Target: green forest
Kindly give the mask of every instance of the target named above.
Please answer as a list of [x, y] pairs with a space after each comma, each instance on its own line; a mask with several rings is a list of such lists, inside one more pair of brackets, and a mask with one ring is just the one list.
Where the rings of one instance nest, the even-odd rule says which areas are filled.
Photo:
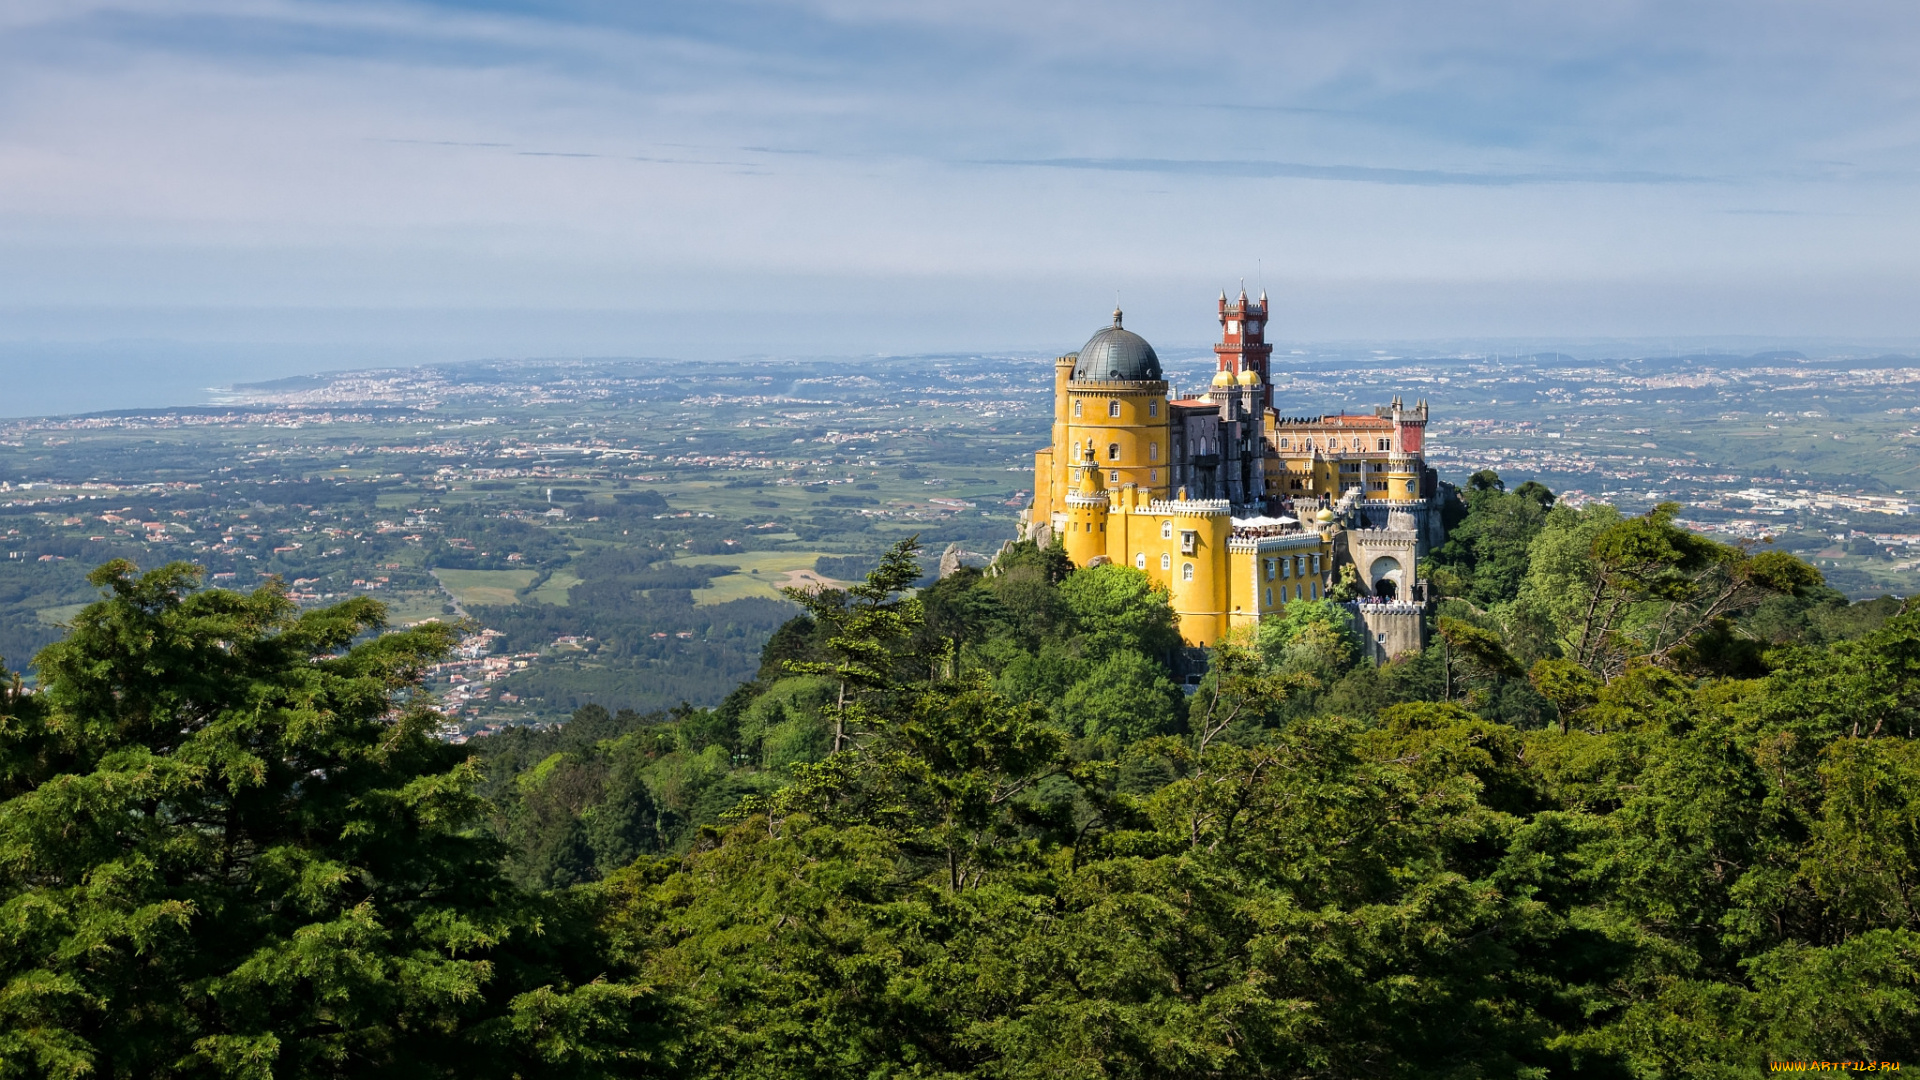
[[1072, 568], [1060, 551], [1016, 544], [990, 567], [923, 582], [915, 541], [900, 542], [845, 591], [799, 592], [750, 679], [716, 706], [647, 713], [587, 704], [566, 724], [443, 744], [421, 676], [457, 639], [440, 623], [393, 631], [371, 598], [301, 611], [275, 582], [248, 593], [204, 587], [196, 567], [107, 563], [90, 577], [102, 595], [0, 695], [0, 1077], [1345, 1078], [1734, 1078], [1766, 1072], [1771, 1061], [1911, 1061], [1920, 1040], [1920, 609], [1889, 598], [1851, 603], [1788, 552], [1722, 544], [1679, 526], [1672, 503], [1635, 517], [1481, 472], [1450, 508], [1450, 539], [1420, 570], [1438, 595], [1428, 649], [1377, 667], [1341, 602], [1297, 603], [1253, 636], [1215, 646], [1196, 687], [1166, 594], [1129, 567]]

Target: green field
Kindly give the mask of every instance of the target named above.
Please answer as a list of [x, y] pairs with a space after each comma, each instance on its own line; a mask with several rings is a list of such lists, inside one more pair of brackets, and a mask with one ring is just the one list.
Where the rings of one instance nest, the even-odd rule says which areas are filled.
[[406, 591], [377, 596], [387, 607], [387, 616], [390, 626], [407, 626], [430, 618], [439, 619], [450, 618], [444, 611], [446, 597], [442, 593], [431, 591]]
[[562, 570], [552, 574], [548, 580], [530, 594], [530, 598], [536, 602], [568, 607], [570, 602], [569, 589], [581, 582], [581, 578], [569, 571]]
[[85, 602], [41, 609], [35, 613], [38, 620], [44, 624], [56, 626], [66, 626], [75, 615], [88, 606]]
[[712, 579], [708, 587], [694, 592], [695, 604], [704, 606], [750, 597], [781, 598], [780, 587], [788, 585], [805, 585], [818, 582], [838, 584], [813, 573], [813, 566], [821, 553], [808, 551], [759, 551], [682, 557], [674, 561], [690, 565], [728, 565], [738, 567], [738, 572]]
[[511, 605], [517, 601], [516, 592], [530, 584], [537, 575], [535, 570], [511, 570], [497, 571], [440, 569], [433, 572], [443, 587], [462, 605]]

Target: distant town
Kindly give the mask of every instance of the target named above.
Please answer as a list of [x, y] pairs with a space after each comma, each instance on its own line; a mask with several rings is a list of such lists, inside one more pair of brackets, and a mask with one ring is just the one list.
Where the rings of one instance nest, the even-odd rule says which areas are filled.
[[[1033, 451], [1047, 440], [1051, 365], [1045, 357], [945, 356], [849, 363], [746, 361], [718, 373], [700, 365], [616, 361], [478, 364], [320, 376], [233, 389], [212, 406], [0, 422], [0, 622], [8, 627], [0, 654], [19, 667], [94, 595], [84, 572], [117, 556], [147, 566], [180, 558], [206, 566], [212, 584], [249, 588], [277, 575], [302, 605], [366, 594], [387, 603], [394, 623], [443, 618], [469, 628], [459, 657], [431, 673], [454, 739], [507, 723], [544, 722], [597, 699], [654, 707], [707, 700], [752, 671], [762, 641], [790, 612], [781, 588], [856, 579], [889, 542], [918, 534], [929, 569], [948, 545], [989, 552], [1014, 534], [1031, 485]], [[1276, 401], [1301, 414], [1371, 406], [1385, 389], [1419, 393], [1432, 401], [1427, 460], [1452, 482], [1492, 469], [1510, 485], [1536, 478], [1573, 506], [1603, 500], [1632, 513], [1679, 501], [1687, 527], [1733, 541], [1778, 545], [1809, 559], [1849, 595], [1905, 594], [1920, 587], [1920, 526], [1907, 525], [1920, 488], [1920, 364], [1904, 358], [1696, 357], [1595, 362], [1556, 356], [1414, 359], [1372, 350], [1313, 352], [1281, 348], [1274, 357]], [[1165, 358], [1174, 386], [1204, 386], [1213, 358], [1194, 348]]]

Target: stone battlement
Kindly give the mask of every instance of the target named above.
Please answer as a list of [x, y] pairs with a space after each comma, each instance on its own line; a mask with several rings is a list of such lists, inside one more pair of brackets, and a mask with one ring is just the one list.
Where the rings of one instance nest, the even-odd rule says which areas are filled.
[[1175, 515], [1208, 516], [1229, 514], [1231, 509], [1229, 500], [1224, 499], [1190, 500], [1152, 500], [1146, 505], [1149, 512]]

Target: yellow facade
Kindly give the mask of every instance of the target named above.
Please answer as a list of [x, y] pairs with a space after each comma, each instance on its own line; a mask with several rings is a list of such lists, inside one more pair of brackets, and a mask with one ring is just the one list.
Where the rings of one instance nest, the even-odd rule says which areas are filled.
[[[1238, 300], [1218, 299], [1222, 335], [1211, 392], [1180, 400], [1177, 424], [1160, 363], [1150, 344], [1122, 326], [1121, 311], [1078, 352], [1055, 360], [1052, 442], [1036, 453], [1033, 503], [1025, 517], [1027, 537], [1057, 539], [1077, 567], [1114, 562], [1139, 569], [1167, 591], [1185, 641], [1210, 646], [1231, 632], [1251, 630], [1292, 603], [1322, 599], [1332, 576], [1336, 536], [1349, 559], [1355, 539], [1372, 530], [1375, 562], [1392, 535], [1378, 525], [1343, 533], [1332, 507], [1388, 519], [1423, 504], [1425, 401], [1408, 409], [1400, 399], [1369, 413], [1282, 418], [1274, 408], [1267, 365], [1273, 351], [1263, 338], [1269, 309], [1264, 295], [1254, 304], [1242, 293]], [[1189, 498], [1174, 476], [1204, 492], [1230, 498]], [[1403, 563], [1411, 566], [1416, 554], [1410, 545]]]
[[1064, 461], [1056, 452], [1056, 475], [1049, 481], [1064, 489], [1073, 482], [1064, 473], [1080, 467], [1090, 450], [1110, 489], [1131, 483], [1161, 499], [1168, 495], [1170, 468], [1169, 410], [1164, 383], [1120, 382], [1064, 382], [1057, 377], [1056, 448], [1064, 445], [1069, 450]]
[[[1331, 541], [1324, 532], [1308, 528], [1277, 532], [1275, 526], [1237, 530], [1226, 500], [1166, 499], [1135, 483], [1109, 488], [1110, 471], [1103, 462], [1088, 456], [1083, 441], [1065, 499], [1053, 519], [1069, 560], [1081, 567], [1110, 562], [1137, 568], [1167, 592], [1184, 640], [1195, 646], [1210, 646], [1232, 631], [1255, 628], [1261, 619], [1275, 615], [1294, 599], [1320, 599], [1331, 563]], [[1036, 457], [1036, 469], [1049, 468], [1059, 454]]]

